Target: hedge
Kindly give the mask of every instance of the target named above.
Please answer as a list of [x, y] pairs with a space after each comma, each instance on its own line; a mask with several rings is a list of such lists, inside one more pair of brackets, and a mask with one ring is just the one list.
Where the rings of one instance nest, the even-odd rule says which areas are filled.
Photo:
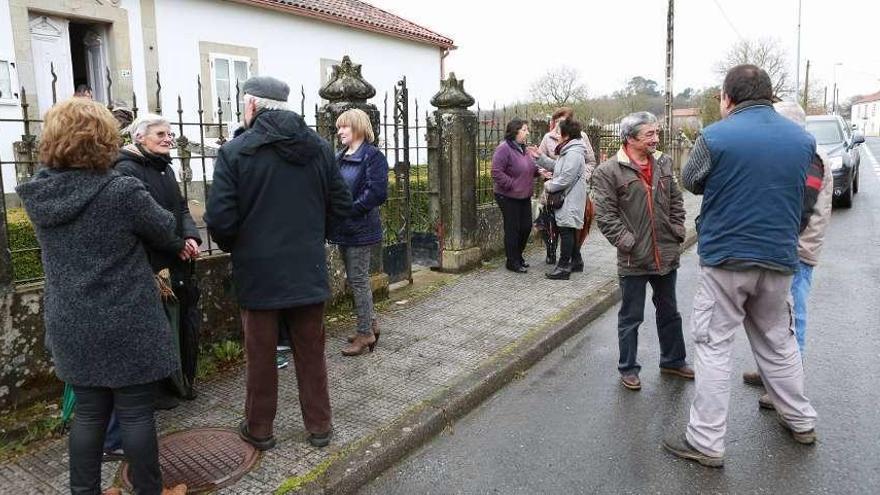
[[12, 253], [12, 262], [15, 281], [21, 281], [42, 278], [43, 272], [38, 244], [34, 229], [27, 216], [22, 208], [14, 208], [7, 211], [7, 221], [9, 249]]

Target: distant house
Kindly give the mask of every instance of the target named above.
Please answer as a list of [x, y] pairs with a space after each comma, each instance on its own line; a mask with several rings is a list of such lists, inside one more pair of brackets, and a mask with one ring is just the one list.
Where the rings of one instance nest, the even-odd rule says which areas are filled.
[[[135, 98], [140, 112], [160, 110], [175, 122], [179, 117], [186, 122], [230, 123], [236, 120], [236, 83], [256, 74], [276, 76], [292, 86], [290, 102], [297, 111], [303, 108], [307, 120], [313, 123], [315, 106], [321, 104], [318, 90], [331, 74], [331, 67], [347, 55], [363, 67], [363, 76], [378, 90], [374, 103], [384, 112], [384, 95], [390, 92], [389, 109], [393, 109], [393, 91], [397, 82], [406, 75], [411, 102], [418, 99], [422, 116], [431, 96], [438, 90], [445, 56], [455, 47], [452, 39], [359, 0], [0, 0], [0, 119], [18, 119], [22, 116], [20, 88], [25, 87], [32, 118], [40, 117], [54, 102], [71, 96], [78, 84], [90, 85], [95, 99], [107, 103], [115, 99], [131, 104]], [[9, 161], [13, 142], [22, 138], [22, 124], [0, 122], [0, 160]], [[15, 172], [8, 164], [3, 166], [4, 189], [9, 192], [15, 184]], [[201, 102], [197, 99], [197, 80], [202, 85]], [[178, 115], [178, 95], [182, 108]]]
[[673, 109], [672, 113], [673, 119], [672, 126], [676, 133], [683, 129], [689, 129], [693, 131], [698, 131], [702, 130], [703, 126], [700, 108], [695, 107], [693, 108]]
[[863, 97], [853, 102], [851, 110], [851, 121], [854, 126], [868, 136], [880, 136], [880, 91]]

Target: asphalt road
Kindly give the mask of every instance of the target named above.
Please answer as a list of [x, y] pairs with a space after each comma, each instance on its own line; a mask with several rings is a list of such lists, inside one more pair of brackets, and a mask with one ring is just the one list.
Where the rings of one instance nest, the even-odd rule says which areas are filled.
[[[665, 435], [683, 430], [693, 392], [693, 384], [658, 374], [658, 349], [652, 309], [647, 310], [640, 348], [643, 388], [640, 393], [622, 389], [617, 376], [616, 308], [611, 310], [531, 369], [525, 377], [511, 384], [429, 444], [361, 490], [363, 495], [464, 494], [675, 493], [880, 494], [880, 410], [877, 380], [880, 375], [880, 201], [880, 166], [863, 151], [861, 186], [851, 210], [835, 209], [820, 265], [815, 269], [806, 352], [807, 392], [819, 414], [819, 442], [814, 447], [795, 444], [768, 412], [759, 410], [756, 402], [762, 390], [743, 385], [739, 373], [754, 367], [744, 332], [737, 335], [725, 468], [716, 470], [675, 459], [659, 447]], [[697, 276], [697, 259], [692, 249], [683, 258], [679, 278], [679, 301], [689, 341], [691, 303]], [[880, 159], [880, 138], [870, 138], [866, 145]]]

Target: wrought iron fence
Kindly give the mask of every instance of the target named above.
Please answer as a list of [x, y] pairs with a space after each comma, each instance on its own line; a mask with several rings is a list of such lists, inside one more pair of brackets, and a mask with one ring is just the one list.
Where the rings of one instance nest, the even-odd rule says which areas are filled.
[[[36, 171], [38, 164], [37, 153], [42, 120], [33, 117], [28, 92], [22, 87], [20, 95], [21, 118], [0, 118], [0, 136], [21, 136], [11, 142], [0, 142], [0, 189], [3, 193], [5, 215], [0, 220], [6, 230], [8, 248], [10, 252], [14, 283], [19, 284], [41, 281], [43, 276], [39, 247], [33, 228], [13, 190], [15, 186], [3, 178], [13, 176], [15, 184], [28, 180]], [[203, 253], [210, 254], [220, 252], [207, 232], [203, 220], [205, 198], [208, 197], [214, 162], [218, 148], [229, 139], [229, 124], [232, 119], [224, 118], [221, 102], [217, 100], [216, 122], [205, 122], [205, 97], [201, 80], [197, 76], [194, 108], [185, 108], [183, 96], [178, 95], [176, 108], [172, 113], [177, 115], [164, 115], [177, 132], [172, 161], [184, 197], [190, 206], [193, 217], [205, 241], [202, 246]], [[235, 81], [235, 123], [241, 120], [242, 109], [239, 102], [241, 94], [240, 83]], [[156, 107], [151, 112], [163, 115], [161, 85], [157, 75]], [[138, 117], [137, 97], [133, 93], [131, 110], [134, 117]], [[305, 115], [305, 92], [301, 85], [300, 111]], [[52, 103], [58, 102], [53, 80]], [[308, 126], [316, 130], [317, 119]], [[108, 88], [113, 87], [108, 73]], [[184, 115], [195, 115], [194, 119]]]
[[476, 144], [477, 162], [476, 192], [478, 205], [494, 204], [493, 184], [491, 175], [492, 159], [496, 148], [504, 139], [506, 126], [509, 121], [518, 118], [529, 124], [531, 133], [528, 143], [538, 145], [546, 131], [547, 124], [546, 115], [533, 112], [531, 108], [526, 106], [503, 107], [499, 110], [494, 106], [490, 109], [482, 109], [478, 103], [476, 111], [478, 118], [477, 146]]

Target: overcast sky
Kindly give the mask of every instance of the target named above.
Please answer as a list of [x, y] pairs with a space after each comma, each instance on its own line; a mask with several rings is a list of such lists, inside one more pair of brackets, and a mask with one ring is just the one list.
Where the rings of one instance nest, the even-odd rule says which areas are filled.
[[[365, 0], [370, 3], [452, 38], [458, 47], [448, 59], [447, 68], [466, 80], [465, 88], [483, 104], [510, 102], [527, 97], [529, 84], [553, 67], [568, 65], [578, 69], [592, 96], [610, 93], [623, 86], [630, 77], [640, 75], [657, 81], [662, 90], [664, 79], [667, 0], [581, 0], [553, 2], [514, 0]], [[675, 93], [687, 87], [702, 88], [720, 83], [712, 68], [738, 38], [778, 37], [789, 56], [794, 71], [797, 40], [797, 0], [677, 0], [675, 16]], [[801, 35], [801, 81], [808, 58], [811, 62], [811, 80], [832, 86], [835, 66], [842, 100], [851, 95], [880, 91], [880, 0], [803, 0]]]

